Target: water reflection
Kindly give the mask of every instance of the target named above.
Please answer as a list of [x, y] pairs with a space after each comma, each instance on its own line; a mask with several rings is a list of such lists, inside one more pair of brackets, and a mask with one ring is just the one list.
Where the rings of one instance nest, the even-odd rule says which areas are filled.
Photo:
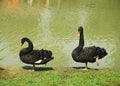
[[[37, 26], [37, 29], [39, 31], [39, 30], [42, 30], [42, 32], [40, 32], [41, 34], [38, 33], [38, 36], [41, 35], [41, 40], [43, 40], [43, 41], [47, 41], [48, 39], [50, 40], [52, 36], [52, 34], [50, 30], [50, 23], [52, 19], [51, 18], [52, 15], [51, 15], [51, 11], [48, 9], [47, 8], [44, 8], [44, 10], [40, 11], [40, 17], [38, 18], [38, 26]], [[39, 29], [39, 30], [38, 29]]]
[[6, 8], [8, 4], [7, 0], [3, 0], [2, 3], [2, 8]]
[[[9, 9], [13, 11], [20, 7], [23, 6], [23, 4], [27, 1], [25, 0], [2, 0], [2, 6], [5, 10], [5, 8], [11, 8]], [[34, 6], [41, 6], [39, 5], [43, 4], [43, 2], [44, 0], [38, 0], [40, 1], [32, 0], [27, 0], [28, 4], [28, 7], [32, 8], [31, 7], [33, 6], [33, 2], [36, 2]], [[51, 0], [45, 0], [45, 3], [46, 4], [44, 4], [47, 9], [50, 5]], [[54, 3], [56, 3], [58, 8], [60, 7], [61, 1], [62, 0], [56, 0], [58, 1]], [[20, 5], [21, 5], [22, 6], [20, 6]]]
[[19, 0], [12, 0], [8, 3], [10, 4], [10, 9], [13, 10], [17, 9], [19, 4]]
[[61, 2], [61, 0], [57, 0], [57, 6], [59, 9]]
[[[50, 4], [50, 0], [46, 0], [46, 8], [48, 8]], [[59, 8], [61, 3], [61, 0], [57, 0], [56, 4], [57, 2], [57, 8]]]
[[50, 0], [46, 0], [46, 6], [48, 9], [50, 2]]
[[28, 0], [28, 3], [29, 7], [32, 7], [33, 0]]

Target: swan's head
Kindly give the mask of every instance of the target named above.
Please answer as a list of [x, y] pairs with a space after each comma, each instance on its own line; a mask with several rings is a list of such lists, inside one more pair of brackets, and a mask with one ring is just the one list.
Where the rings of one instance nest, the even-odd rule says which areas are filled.
[[78, 29], [78, 36], [80, 36], [80, 33], [83, 32], [83, 27], [81, 25]]
[[23, 45], [25, 41], [29, 41], [29, 39], [25, 37], [26, 38], [22, 38], [21, 41], [21, 47]]

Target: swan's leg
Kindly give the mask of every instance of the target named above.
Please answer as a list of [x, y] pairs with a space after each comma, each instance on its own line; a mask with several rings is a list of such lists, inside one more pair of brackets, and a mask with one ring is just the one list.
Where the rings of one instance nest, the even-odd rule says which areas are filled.
[[85, 68], [81, 70], [87, 70], [88, 69], [87, 65], [87, 61], [85, 64]]
[[88, 69], [87, 65], [87, 61], [85, 64], [86, 65], [85, 67], [86, 71]]
[[99, 65], [99, 59], [97, 55], [96, 59], [96, 63], [98, 67]]
[[87, 62], [84, 64], [86, 65], [85, 68], [87, 68]]
[[35, 72], [35, 64], [33, 64], [33, 68]]

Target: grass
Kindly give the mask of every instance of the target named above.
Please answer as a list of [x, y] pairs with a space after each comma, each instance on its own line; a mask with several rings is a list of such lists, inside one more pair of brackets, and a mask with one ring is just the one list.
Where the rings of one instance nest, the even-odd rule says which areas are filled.
[[32, 68], [27, 67], [21, 68], [22, 67], [8, 66], [3, 66], [5, 67], [0, 67], [0, 86], [120, 86], [120, 70], [116, 69], [103, 69], [95, 70], [91, 69], [87, 70], [82, 70], [74, 68], [68, 67], [60, 67], [52, 68], [48, 67], [38, 68], [37, 67], [38, 71], [31, 71], [27, 70]]

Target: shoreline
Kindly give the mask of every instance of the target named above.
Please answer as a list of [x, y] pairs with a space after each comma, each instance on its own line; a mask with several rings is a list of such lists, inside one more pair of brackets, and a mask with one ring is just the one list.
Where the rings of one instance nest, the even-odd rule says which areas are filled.
[[33, 70], [32, 66], [22, 66], [24, 67], [18, 66], [0, 66], [0, 80], [1, 86], [15, 86], [13, 85], [20, 86], [40, 86], [38, 85], [44, 86], [48, 86], [49, 83], [49, 86], [79, 86], [81, 83], [81, 86], [119, 86], [120, 84], [120, 70], [118, 69], [104, 68], [96, 70], [97, 69], [81, 70], [79, 68], [73, 67], [36, 67], [37, 69], [37, 71], [33, 71], [32, 68]]

